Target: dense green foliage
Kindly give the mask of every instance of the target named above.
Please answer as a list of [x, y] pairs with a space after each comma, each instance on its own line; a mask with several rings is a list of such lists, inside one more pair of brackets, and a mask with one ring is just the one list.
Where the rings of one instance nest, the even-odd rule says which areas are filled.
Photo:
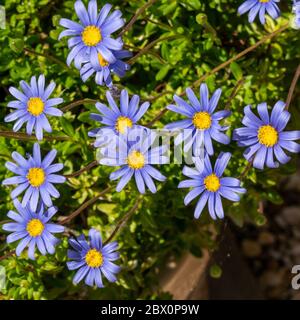
[[[72, 272], [68, 271], [66, 265], [67, 236], [87, 231], [92, 226], [101, 231], [104, 239], [108, 237], [115, 225], [134, 204], [139, 195], [133, 182], [120, 193], [114, 192], [107, 194], [70, 223], [54, 256], [39, 256], [34, 263], [24, 255], [19, 258], [11, 257], [1, 261], [7, 271], [7, 287], [0, 298], [30, 299], [91, 298], [101, 299], [156, 298], [162, 296], [158, 288], [158, 271], [163, 267], [165, 259], [171, 255], [179, 255], [187, 249], [199, 257], [203, 248], [214, 249], [218, 244], [213, 240], [212, 229], [221, 230], [222, 222], [212, 223], [206, 211], [197, 222], [193, 218], [193, 206], [184, 207], [183, 198], [187, 191], [176, 189], [182, 177], [180, 165], [172, 164], [159, 168], [168, 178], [167, 182], [160, 185], [155, 195], [148, 193], [143, 197], [142, 204], [128, 223], [117, 236], [120, 247], [121, 259], [117, 262], [123, 267], [116, 284], [105, 283], [105, 289], [91, 289], [82, 284], [75, 287], [72, 283]], [[139, 94], [144, 100], [166, 91], [179, 93], [207, 72], [286, 23], [290, 19], [291, 11], [289, 0], [282, 3], [283, 16], [275, 22], [268, 18], [266, 26], [248, 23], [246, 16], [238, 17], [236, 12], [241, 1], [237, 0], [164, 0], [158, 1], [143, 14], [124, 37], [124, 42], [135, 54], [150, 43], [156, 41], [154, 46], [136, 59], [126, 77], [121, 80], [115, 78], [115, 83], [120, 87], [127, 87], [131, 94]], [[92, 78], [84, 85], [76, 69], [67, 67], [65, 62], [68, 51], [66, 41], [57, 41], [58, 35], [63, 29], [58, 25], [60, 17], [76, 18], [72, 1], [42, 0], [3, 0], [7, 16], [6, 30], [0, 30], [0, 103], [1, 131], [11, 129], [11, 124], [5, 124], [3, 120], [8, 113], [7, 102], [13, 99], [8, 92], [8, 86], [18, 86], [19, 80], [29, 81], [31, 76], [43, 73], [48, 81], [52, 79], [58, 84], [54, 95], [63, 97], [66, 104], [84, 98], [97, 99], [105, 103], [104, 94], [106, 89], [95, 85]], [[224, 108], [238, 80], [243, 78], [244, 82], [230, 105], [232, 116], [226, 121], [231, 124], [231, 130], [239, 126], [244, 105], [267, 101], [271, 106], [278, 100], [285, 100], [293, 74], [299, 62], [300, 33], [290, 28], [223, 70], [208, 77], [206, 81], [211, 92], [220, 86], [223, 90], [219, 109]], [[72, 173], [95, 159], [95, 152], [86, 133], [97, 124], [89, 118], [89, 113], [96, 110], [93, 104], [84, 104], [66, 112], [61, 119], [55, 117], [49, 118], [54, 131], [51, 136], [67, 136], [67, 141], [43, 140], [41, 147], [43, 154], [53, 148], [58, 149], [58, 160], [65, 165], [64, 174]], [[248, 191], [239, 204], [225, 203], [225, 214], [241, 227], [245, 221], [250, 221], [258, 226], [265, 223], [265, 218], [258, 211], [258, 201], [265, 199], [277, 203], [282, 201], [276, 189], [279, 180], [295, 170], [295, 158], [287, 165], [275, 170], [268, 169], [262, 172], [251, 169], [243, 183]], [[54, 202], [59, 209], [57, 217], [69, 214], [109, 185], [116, 186], [107, 179], [112, 168], [98, 166], [58, 187], [62, 197]], [[14, 150], [24, 154], [32, 151], [33, 141], [12, 139], [0, 137], [0, 181], [11, 175], [4, 166]], [[222, 150], [233, 152], [233, 157], [225, 174], [237, 177], [247, 165], [241, 150], [233, 141], [229, 146], [216, 146], [217, 154]], [[146, 1], [123, 1], [113, 0], [109, 2], [121, 9], [127, 21]], [[10, 196], [11, 187], [0, 187], [0, 221], [7, 220], [6, 214], [13, 206]], [[142, 122], [149, 121], [172, 100], [171, 92], [154, 101]], [[290, 108], [292, 114], [291, 129], [295, 129], [300, 120], [299, 88]], [[16, 246], [5, 244], [6, 233], [0, 230], [0, 256]], [[155, 126], [160, 127], [169, 122], [179, 119], [178, 115], [168, 112]], [[101, 0], [97, 3], [102, 5], [106, 2]]]

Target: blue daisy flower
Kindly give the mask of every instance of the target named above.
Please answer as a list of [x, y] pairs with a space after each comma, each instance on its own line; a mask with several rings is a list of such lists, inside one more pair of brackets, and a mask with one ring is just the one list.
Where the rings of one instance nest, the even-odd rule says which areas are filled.
[[17, 184], [18, 186], [10, 193], [13, 200], [26, 190], [22, 202], [22, 206], [25, 207], [29, 203], [32, 211], [36, 211], [40, 196], [43, 203], [48, 207], [52, 206], [51, 196], [55, 198], [59, 198], [60, 194], [53, 185], [53, 183], [64, 183], [66, 179], [65, 177], [54, 173], [62, 170], [64, 164], [52, 164], [56, 156], [57, 152], [56, 150], [51, 150], [42, 161], [41, 156], [40, 147], [38, 143], [35, 143], [33, 149], [33, 156], [29, 155], [28, 159], [26, 159], [17, 152], [12, 152], [12, 157], [17, 164], [10, 162], [5, 163], [6, 168], [17, 175], [13, 177], [5, 179], [2, 183], [4, 185], [12, 185]]
[[200, 89], [200, 101], [198, 100], [193, 91], [189, 88], [186, 89], [186, 93], [190, 103], [188, 103], [178, 96], [174, 94], [174, 99], [177, 105], [169, 105], [167, 108], [172, 111], [188, 117], [188, 119], [183, 120], [172, 123], [165, 126], [166, 129], [173, 130], [181, 129], [182, 130], [176, 138], [175, 141], [175, 146], [185, 141], [184, 151], [186, 152], [193, 146], [194, 155], [199, 155], [198, 151], [204, 145], [205, 149], [209, 155], [213, 155], [214, 151], [212, 141], [212, 139], [224, 144], [228, 144], [231, 140], [228, 136], [221, 132], [227, 130], [228, 126], [220, 126], [219, 121], [229, 116], [230, 115], [230, 111], [225, 110], [214, 112], [217, 106], [222, 90], [218, 88], [209, 100], [209, 96], [207, 84], [201, 84]]
[[77, 0], [74, 5], [75, 10], [81, 24], [64, 18], [60, 20], [60, 25], [68, 29], [60, 34], [59, 39], [66, 36], [72, 36], [68, 41], [68, 46], [71, 50], [67, 58], [67, 64], [70, 65], [73, 60], [76, 67], [80, 69], [82, 63], [89, 59], [94, 66], [98, 66], [98, 52], [107, 61], [113, 63], [117, 60], [113, 53], [113, 50], [121, 50], [123, 46], [123, 43], [121, 39], [113, 39], [109, 36], [124, 25], [125, 21], [121, 18], [122, 14], [120, 10], [115, 10], [109, 15], [112, 5], [108, 4], [105, 4], [98, 14], [97, 1], [95, 0], [90, 0], [88, 6], [88, 11], [85, 7], [81, 0]]
[[275, 4], [281, 0], [246, 0], [238, 9], [238, 13], [241, 15], [249, 11], [249, 14], [248, 19], [250, 23], [253, 23], [258, 13], [261, 24], [265, 24], [265, 17], [266, 13], [270, 15], [273, 19], [277, 19], [278, 18], [280, 14], [280, 10], [277, 4]]
[[265, 163], [268, 168], [275, 168], [280, 165], [274, 161], [274, 154], [279, 163], [286, 164], [290, 159], [283, 150], [284, 149], [294, 153], [300, 152], [300, 145], [292, 141], [300, 139], [300, 131], [291, 131], [283, 132], [289, 120], [291, 115], [285, 108], [285, 103], [279, 100], [275, 105], [269, 117], [267, 103], [262, 103], [257, 106], [259, 117], [256, 116], [251, 110], [251, 105], [244, 107], [244, 115], [242, 122], [246, 127], [234, 129], [233, 140], [238, 141], [238, 145], [242, 147], [248, 147], [244, 153], [244, 157], [249, 161], [253, 161], [253, 167], [263, 170]]
[[46, 212], [42, 204], [38, 212], [32, 211], [29, 206], [23, 207], [17, 199], [13, 201], [18, 213], [11, 211], [8, 212], [7, 216], [16, 222], [10, 222], [3, 225], [3, 230], [12, 232], [7, 238], [7, 243], [11, 243], [22, 239], [19, 243], [16, 249], [16, 255], [19, 256], [28, 245], [28, 257], [33, 260], [35, 259], [35, 251], [36, 245], [41, 255], [54, 254], [55, 250], [55, 247], [59, 240], [51, 234], [54, 233], [61, 233], [65, 230], [63, 226], [49, 222], [57, 211], [57, 208], [51, 206]]
[[130, 52], [126, 50], [121, 50], [117, 51], [112, 51], [116, 59], [114, 63], [110, 63], [104, 59], [102, 55], [98, 52], [98, 59], [96, 65], [95, 65], [90, 62], [85, 63], [80, 70], [80, 74], [84, 83], [96, 72], [95, 78], [95, 82], [101, 86], [105, 84], [108, 87], [112, 87], [113, 83], [112, 82], [111, 73], [113, 73], [120, 77], [124, 77], [126, 73], [130, 68], [128, 64], [122, 61], [122, 59], [127, 58], [133, 56]]
[[292, 10], [295, 15], [295, 24], [297, 28], [300, 28], [300, 1], [298, 0], [294, 0], [293, 2], [293, 6]]
[[239, 179], [228, 177], [222, 177], [224, 171], [231, 157], [231, 153], [221, 153], [217, 159], [213, 170], [208, 154], [205, 156], [204, 161], [199, 158], [195, 158], [194, 160], [196, 167], [192, 168], [185, 166], [183, 169], [183, 174], [191, 179], [181, 181], [178, 187], [181, 188], [193, 188], [186, 196], [184, 200], [185, 205], [187, 205], [194, 199], [199, 196], [200, 196], [194, 212], [194, 217], [198, 219], [207, 203], [208, 201], [208, 208], [210, 216], [215, 220], [218, 218], [224, 218], [224, 214], [221, 196], [231, 201], [236, 202], [240, 201], [240, 197], [237, 193], [245, 193], [246, 189], [240, 187], [241, 183]]
[[[136, 124], [146, 112], [150, 106], [150, 102], [144, 102], [139, 108], [139, 103], [140, 99], [138, 95], [133, 95], [129, 102], [129, 96], [127, 90], [121, 90], [120, 101], [120, 108], [118, 107], [111, 94], [109, 90], [106, 93], [107, 101], [108, 101], [110, 108], [105, 105], [101, 103], [96, 103], [96, 108], [99, 110], [100, 114], [91, 113], [91, 118], [97, 121], [106, 126], [105, 127], [97, 128], [89, 132], [89, 136], [94, 137], [99, 137], [99, 131], [102, 137], [107, 131], [107, 136], [114, 134], [118, 135], [122, 135], [126, 134], [129, 130], [141, 128], [142, 127]], [[96, 147], [102, 144], [101, 136], [95, 143], [95, 147]]]
[[27, 122], [26, 130], [27, 134], [31, 135], [34, 129], [38, 140], [43, 140], [43, 129], [47, 132], [52, 132], [52, 129], [46, 116], [47, 115], [58, 116], [62, 116], [62, 111], [53, 107], [63, 102], [63, 98], [55, 98], [49, 99], [50, 96], [55, 88], [55, 83], [52, 81], [45, 89], [45, 79], [44, 75], [39, 75], [38, 81], [34, 75], [31, 79], [30, 85], [24, 81], [20, 81], [20, 85], [23, 92], [13, 87], [9, 88], [10, 93], [17, 99], [8, 103], [8, 107], [18, 109], [4, 118], [5, 122], [9, 122], [16, 121], [13, 127], [13, 131], [19, 131], [23, 124]]
[[165, 181], [166, 178], [156, 169], [151, 164], [164, 164], [168, 162], [168, 157], [163, 155], [167, 149], [167, 145], [151, 147], [156, 137], [154, 134], [150, 134], [144, 139], [141, 138], [139, 142], [131, 143], [122, 138], [118, 139], [118, 145], [117, 152], [112, 152], [116, 157], [108, 156], [106, 150], [102, 150], [104, 157], [99, 160], [100, 164], [111, 166], [121, 166], [121, 168], [110, 174], [110, 180], [115, 180], [120, 179], [115, 191], [120, 192], [125, 187], [134, 174], [136, 184], [138, 189], [141, 194], [145, 194], [145, 184], [153, 194], [156, 192], [156, 187], [153, 181], [153, 178], [159, 181]]
[[118, 242], [112, 242], [103, 246], [100, 233], [94, 229], [90, 229], [89, 234], [89, 243], [83, 234], [75, 239], [70, 239], [69, 243], [73, 250], [68, 250], [68, 258], [74, 261], [67, 262], [68, 270], [74, 270], [78, 269], [73, 279], [74, 284], [78, 284], [81, 280], [85, 278], [85, 283], [89, 286], [94, 286], [94, 284], [99, 288], [103, 288], [102, 274], [107, 278], [109, 282], [116, 282], [117, 280], [115, 274], [120, 271], [120, 267], [112, 262], [119, 259], [119, 254], [116, 250], [118, 246]]

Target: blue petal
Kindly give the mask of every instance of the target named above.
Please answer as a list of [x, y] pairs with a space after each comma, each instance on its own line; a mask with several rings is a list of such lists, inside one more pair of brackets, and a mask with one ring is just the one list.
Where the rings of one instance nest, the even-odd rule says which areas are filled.
[[240, 199], [239, 195], [238, 195], [234, 192], [233, 192], [231, 188], [223, 186], [221, 186], [219, 190], [219, 192], [223, 197], [228, 199], [234, 202], [236, 202], [240, 201]]
[[208, 205], [209, 213], [212, 219], [215, 220], [216, 220], [215, 207], [215, 193], [210, 192], [209, 195], [208, 201]]
[[287, 156], [280, 146], [279, 144], [278, 144], [274, 146], [274, 152], [277, 159], [280, 163], [285, 164], [289, 162], [291, 158], [292, 157]]
[[278, 120], [280, 116], [284, 110], [285, 106], [285, 103], [282, 101], [278, 101], [274, 106], [272, 110], [270, 121], [272, 126], [277, 127], [278, 121]]
[[9, 90], [10, 93], [17, 99], [21, 101], [26, 104], [28, 100], [28, 96], [27, 98], [26, 95], [25, 95], [20, 91], [13, 87], [10, 87]]
[[265, 124], [269, 124], [270, 120], [267, 106], [267, 103], [261, 103], [260, 105], [259, 103], [257, 107], [258, 111], [258, 112], [261, 118], [264, 122]]
[[141, 174], [140, 170], [135, 170], [135, 179], [137, 187], [140, 193], [143, 194], [145, 193], [145, 184]]
[[101, 27], [103, 23], [107, 17], [109, 13], [110, 9], [111, 11], [112, 5], [110, 4], [105, 4], [102, 8], [98, 16], [97, 25], [97, 26]]
[[42, 162], [43, 169], [44, 167], [45, 169], [49, 167], [50, 165], [54, 160], [56, 156], [57, 152], [55, 149], [52, 149], [45, 157]]
[[144, 168], [150, 176], [151, 176], [155, 179], [162, 182], [166, 180], [166, 177], [162, 175], [159, 171], [150, 165], [146, 165]]
[[50, 174], [49, 176], [48, 174], [47, 180], [48, 182], [55, 183], [64, 183], [66, 180], [67, 179], [63, 176], [54, 174]]
[[129, 98], [127, 90], [123, 89], [121, 92], [120, 101], [120, 105], [121, 113], [126, 116], [128, 115], [128, 108]]
[[258, 13], [261, 6], [260, 2], [259, 4], [258, 2], [256, 5], [252, 7], [249, 13], [249, 19], [248, 19], [251, 24], [253, 22], [255, 18]]
[[116, 191], [119, 192], [125, 187], [131, 178], [134, 172], [134, 170], [130, 169], [132, 170], [130, 170], [125, 174], [123, 176], [120, 180], [116, 188]]
[[223, 219], [224, 217], [224, 212], [222, 203], [220, 194], [219, 193], [215, 193], [215, 212], [218, 218]]
[[194, 199], [199, 195], [205, 190], [205, 186], [199, 186], [201, 187], [197, 187], [192, 190], [186, 195], [184, 199], [184, 203], [186, 206]]
[[221, 177], [226, 168], [231, 157], [231, 153], [227, 152], [228, 153], [220, 153], [220, 154], [216, 161], [214, 170], [217, 176], [220, 177]]
[[73, 283], [76, 284], [78, 284], [86, 275], [90, 268], [87, 266], [83, 266], [85, 267], [80, 268], [76, 273], [73, 279]]
[[194, 216], [197, 220], [199, 218], [207, 202], [209, 196], [209, 192], [207, 191], [205, 191], [201, 196], [196, 206], [194, 214]]
[[[85, 260], [80, 260], [82, 261], [75, 261], [67, 262], [67, 266], [69, 270], [75, 270], [80, 268], [84, 266], [85, 264], [86, 266], [86, 264]], [[70, 259], [70, 256], [69, 257]]]
[[102, 281], [102, 277], [101, 272], [99, 268], [96, 268], [95, 271], [95, 282], [98, 288], [103, 288], [104, 286]]
[[146, 185], [152, 193], [156, 193], [156, 187], [152, 179], [149, 174], [148, 174], [146, 170], [141, 170], [141, 173], [143, 178]]
[[136, 114], [133, 116], [133, 120], [136, 122], [145, 114], [148, 109], [150, 105], [150, 103], [148, 102], [144, 102], [140, 107]]
[[100, 232], [94, 229], [90, 229], [89, 234], [91, 244], [93, 248], [96, 248], [99, 252], [102, 248], [102, 240]]
[[209, 109], [209, 97], [208, 88], [206, 84], [204, 83], [202, 83], [200, 87], [200, 98], [201, 106], [204, 111], [208, 111]]
[[90, 25], [92, 23], [89, 18], [89, 16], [85, 7], [82, 2], [83, 1], [77, 0], [74, 5], [74, 8], [78, 17], [83, 25], [86, 26]]
[[266, 160], [267, 148], [265, 146], [261, 146], [257, 152], [254, 159], [253, 163], [253, 167], [255, 168], [262, 169], [264, 168], [264, 165]]
[[283, 132], [279, 133], [279, 139], [286, 140], [296, 140], [300, 139], [300, 131], [286, 131], [288, 132]]
[[27, 236], [27, 231], [18, 231], [20, 232], [15, 232], [7, 236], [7, 243], [11, 243], [16, 241]]
[[25, 238], [21, 240], [16, 249], [16, 255], [19, 256], [28, 244], [30, 242], [31, 238], [30, 236], [26, 236]]
[[186, 91], [187, 96], [193, 107], [195, 112], [199, 111], [201, 107], [200, 102], [191, 88], [187, 88]]
[[256, 1], [257, 0], [249, 0], [245, 1], [242, 5], [240, 5], [238, 9], [238, 13], [241, 15], [248, 11], [255, 5]]
[[[218, 104], [218, 102], [222, 93], [222, 90], [221, 89], [217, 89], [212, 96], [209, 102], [209, 107], [208, 111], [209, 113], [213, 113], [216, 108]], [[228, 113], [228, 111], [224, 110], [224, 111]]]
[[299, 153], [300, 151], [300, 144], [297, 143], [292, 141], [283, 141], [285, 140], [279, 142], [279, 143], [281, 147], [291, 152], [295, 153]]
[[92, 287], [94, 285], [95, 275], [95, 270], [92, 268], [90, 268], [88, 273], [85, 279], [85, 282], [87, 285]]
[[103, 274], [108, 280], [108, 281], [112, 282], [116, 282], [117, 280], [117, 278], [110, 272], [111, 271], [107, 269], [109, 268], [101, 267], [101, 270]]

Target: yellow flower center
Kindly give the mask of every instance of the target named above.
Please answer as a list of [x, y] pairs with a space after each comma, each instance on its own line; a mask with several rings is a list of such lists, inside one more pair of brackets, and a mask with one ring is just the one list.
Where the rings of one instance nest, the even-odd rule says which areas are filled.
[[30, 168], [26, 177], [31, 185], [31, 186], [35, 187], [39, 187], [40, 186], [44, 183], [45, 179], [45, 174], [42, 168]]
[[26, 228], [27, 231], [31, 237], [36, 237], [41, 235], [44, 229], [44, 226], [42, 222], [38, 219], [33, 219], [29, 221]]
[[126, 130], [127, 127], [131, 128], [133, 125], [132, 120], [127, 117], [123, 116], [119, 116], [117, 120], [115, 126], [116, 130], [122, 134], [124, 134]]
[[85, 260], [88, 266], [92, 268], [97, 268], [101, 266], [103, 262], [103, 257], [101, 253], [95, 249], [90, 249], [87, 253], [85, 257]]
[[101, 32], [99, 28], [93, 25], [90, 25], [85, 28], [82, 33], [82, 40], [86, 46], [96, 46], [102, 39], [102, 37]]
[[135, 169], [141, 169], [145, 164], [145, 159], [144, 155], [140, 152], [135, 150], [130, 153], [127, 158], [127, 163], [130, 168]]
[[264, 3], [266, 3], [270, 1], [271, 0], [259, 0], [259, 2]]
[[206, 112], [198, 112], [194, 114], [193, 119], [193, 123], [196, 128], [202, 130], [209, 129], [211, 126], [211, 116]]
[[105, 67], [109, 65], [109, 62], [103, 58], [103, 57], [99, 52], [98, 55], [98, 59], [100, 66]]
[[275, 145], [278, 141], [278, 133], [275, 128], [270, 125], [264, 125], [259, 128], [257, 137], [258, 137], [259, 142], [267, 147], [271, 147]]
[[33, 97], [29, 99], [27, 103], [27, 111], [33, 115], [36, 116], [38, 116], [43, 112], [44, 108], [44, 103], [41, 98], [37, 97]]
[[204, 183], [207, 190], [211, 192], [215, 192], [218, 191], [221, 185], [220, 186], [220, 181], [218, 177], [214, 174], [211, 174], [204, 179]]

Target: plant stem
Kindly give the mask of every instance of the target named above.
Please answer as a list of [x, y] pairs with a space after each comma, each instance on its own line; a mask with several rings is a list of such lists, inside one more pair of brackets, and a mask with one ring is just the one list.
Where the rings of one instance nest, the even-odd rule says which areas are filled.
[[147, 100], [146, 98], [146, 101], [152, 102], [158, 99], [163, 96], [167, 95], [168, 94], [173, 94], [173, 91], [167, 90], [169, 91], [165, 91], [155, 96], [151, 97], [150, 96]]
[[[199, 86], [201, 82], [202, 82], [206, 79], [211, 75], [217, 72], [231, 64], [233, 62], [239, 59], [248, 53], [256, 49], [257, 47], [276, 36], [278, 34], [284, 31], [289, 27], [289, 23], [288, 23], [283, 26], [277, 30], [265, 36], [260, 40], [253, 45], [246, 49], [241, 52], [235, 56], [231, 58], [225, 62], [216, 67], [204, 75], [194, 82], [192, 83], [190, 87], [195, 87]], [[164, 108], [159, 112], [155, 118], [156, 119], [155, 121], [151, 121], [151, 125], [152, 125], [162, 117], [168, 110], [169, 109]], [[184, 96], [186, 94], [185, 91], [180, 94], [180, 96]], [[159, 97], [163, 96], [164, 95], [168, 93], [163, 93], [165, 94], [160, 94]]]
[[293, 94], [297, 84], [298, 80], [300, 76], [300, 63], [297, 68], [292, 81], [290, 86], [286, 103], [286, 105], [285, 109], [288, 110], [292, 100]]
[[283, 26], [277, 30], [265, 36], [260, 40], [253, 45], [244, 50], [235, 56], [231, 58], [225, 62], [214, 68], [210, 71], [201, 77], [192, 84], [192, 87], [196, 87], [211, 75], [217, 72], [231, 64], [233, 62], [239, 59], [255, 49], [262, 44], [276, 36], [278, 34], [284, 31], [289, 27], [289, 23], [288, 23]]
[[95, 203], [98, 199], [104, 195], [112, 189], [112, 187], [108, 187], [101, 192], [98, 195], [82, 204], [81, 206], [72, 213], [66, 217], [61, 220], [60, 223], [61, 224], [63, 225], [68, 223], [73, 219], [78, 216], [81, 212], [91, 205]]
[[66, 112], [74, 108], [75, 107], [86, 103], [87, 104], [93, 104], [97, 103], [97, 100], [93, 99], [85, 98], [87, 99], [83, 99], [75, 101], [65, 106], [61, 109], [64, 112]]
[[249, 162], [248, 163], [238, 178], [238, 179], [242, 181], [247, 175], [251, 168], [252, 168], [253, 160]]
[[[32, 135], [28, 135], [24, 133], [20, 133], [11, 131], [0, 131], [0, 136], [2, 137], [15, 139], [22, 140], [27, 140], [31, 141], [34, 140], [34, 141], [38, 139], [36, 137]], [[60, 141], [67, 141], [71, 140], [71, 138], [67, 136], [44, 136], [44, 139], [50, 141], [55, 141], [53, 140]]]
[[140, 15], [144, 13], [145, 9], [146, 10], [156, 2], [158, 0], [149, 0], [147, 3], [137, 10], [133, 17], [132, 17], [128, 23], [119, 34], [118, 37], [120, 37], [125, 33], [130, 30], [132, 26], [136, 21]]
[[65, 69], [69, 71], [70, 72], [71, 70], [64, 62], [57, 58], [47, 54], [48, 53], [40, 53], [35, 51], [28, 48], [24, 48], [25, 53], [26, 52], [34, 55], [43, 57], [61, 66]]
[[227, 110], [231, 109], [230, 108], [231, 103], [233, 99], [234, 99], [242, 85], [243, 85], [245, 81], [243, 77], [242, 79], [239, 80], [236, 84], [226, 104], [224, 109]]
[[141, 202], [142, 202], [142, 198], [138, 198], [140, 199], [137, 199], [134, 205], [126, 214], [117, 224], [116, 226], [110, 235], [104, 243], [104, 245], [110, 242], [115, 236], [125, 225], [134, 213], [138, 207]]
[[71, 174], [67, 175], [65, 175], [66, 178], [70, 178], [79, 176], [82, 173], [89, 170], [97, 165], [98, 163], [95, 159], [94, 161], [90, 163], [86, 166], [79, 170]]
[[15, 250], [12, 250], [2, 256], [0, 257], [0, 261], [4, 260], [9, 257], [15, 254]]
[[131, 65], [135, 63], [135, 62], [140, 56], [144, 54], [148, 51], [154, 46], [158, 43], [163, 41], [175, 39], [182, 37], [184, 37], [184, 35], [171, 35], [173, 36], [168, 36], [159, 38], [151, 42], [143, 48], [141, 48], [139, 52], [129, 60], [128, 61], [127, 63]]

